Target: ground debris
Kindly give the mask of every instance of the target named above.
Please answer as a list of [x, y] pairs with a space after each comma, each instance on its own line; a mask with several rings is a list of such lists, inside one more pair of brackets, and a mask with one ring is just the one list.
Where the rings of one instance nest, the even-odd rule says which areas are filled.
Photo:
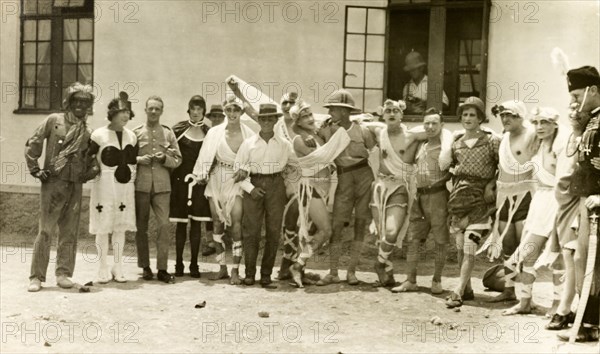
[[199, 309], [204, 308], [206, 305], [206, 301], [202, 301], [202, 302], [196, 304], [194, 308]]
[[268, 312], [264, 311], [260, 311], [259, 313], [258, 311], [258, 316], [262, 318], [269, 318], [270, 316], [270, 314]]

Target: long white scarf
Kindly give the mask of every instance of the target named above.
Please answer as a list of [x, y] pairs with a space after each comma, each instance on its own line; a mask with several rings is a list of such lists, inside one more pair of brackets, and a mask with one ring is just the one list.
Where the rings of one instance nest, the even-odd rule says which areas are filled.
[[[405, 217], [404, 222], [400, 229], [399, 235], [396, 244], [401, 249], [402, 243], [408, 229], [409, 221], [408, 213], [411, 209], [416, 196], [416, 167], [411, 164], [405, 163], [395, 151], [389, 138], [387, 127], [380, 130], [379, 142], [381, 150], [386, 151], [386, 156], [382, 157], [381, 161], [392, 174], [394, 179], [399, 179], [405, 185], [408, 192], [408, 196], [407, 217]], [[386, 178], [380, 177], [373, 189], [373, 195], [374, 203], [379, 211], [379, 218], [378, 222], [379, 226], [380, 237], [385, 237], [384, 233], [385, 229], [387, 199], [402, 185], [398, 184], [394, 189]]]
[[308, 155], [298, 158], [302, 174], [297, 190], [297, 194], [299, 210], [299, 234], [301, 248], [310, 241], [308, 239], [309, 221], [309, 207], [314, 188], [311, 184], [312, 177], [324, 168], [327, 168], [340, 153], [345, 150], [351, 140], [350, 137], [345, 129], [338, 129], [326, 144], [320, 146]]

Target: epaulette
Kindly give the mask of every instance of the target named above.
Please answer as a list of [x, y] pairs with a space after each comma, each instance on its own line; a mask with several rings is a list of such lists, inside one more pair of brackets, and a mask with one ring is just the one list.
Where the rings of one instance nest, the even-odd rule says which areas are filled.
[[162, 127], [167, 129], [168, 130], [172, 131], [172, 130], [169, 126], [162, 124], [161, 125]]
[[138, 130], [144, 127], [144, 124], [140, 124], [142, 125], [137, 126], [132, 129], [132, 130], [136, 131], [134, 130]]

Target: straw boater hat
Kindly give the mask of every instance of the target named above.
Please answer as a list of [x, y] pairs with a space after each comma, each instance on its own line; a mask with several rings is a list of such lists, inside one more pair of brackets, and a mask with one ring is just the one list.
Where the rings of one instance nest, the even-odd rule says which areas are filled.
[[218, 104], [212, 104], [210, 110], [207, 114], [204, 115], [210, 118], [212, 116], [219, 116], [224, 117], [224, 111], [222, 105]]
[[420, 53], [413, 51], [409, 53], [408, 53], [405, 59], [405, 62], [404, 71], [409, 71], [422, 67], [426, 66], [426, 63]]
[[361, 113], [361, 109], [355, 106], [355, 102], [353, 97], [351, 93], [343, 89], [341, 89], [334, 92], [329, 98], [324, 106], [325, 108], [334, 107], [342, 107], [349, 108], [353, 114]]
[[265, 104], [260, 104], [259, 109], [258, 117], [268, 117], [272, 116], [279, 117], [283, 116], [283, 113], [279, 112], [276, 105], [272, 103], [263, 103]]

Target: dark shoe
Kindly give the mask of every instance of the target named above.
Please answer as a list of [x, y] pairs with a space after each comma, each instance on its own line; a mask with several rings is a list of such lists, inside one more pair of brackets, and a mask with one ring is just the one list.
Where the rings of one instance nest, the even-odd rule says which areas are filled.
[[283, 258], [281, 262], [280, 269], [278, 273], [277, 279], [280, 280], [287, 280], [292, 279], [292, 274], [289, 269], [293, 262], [286, 258]]
[[545, 327], [546, 330], [562, 330], [568, 328], [568, 325], [573, 323], [575, 318], [575, 313], [571, 312], [569, 314], [565, 315], [561, 315], [557, 313], [553, 315], [551, 320]]
[[200, 278], [201, 276], [201, 275], [197, 266], [195, 267], [190, 266], [190, 276], [193, 278]]
[[157, 280], [161, 281], [165, 283], [175, 283], [175, 277], [171, 274], [164, 270], [159, 270], [157, 276]]
[[176, 264], [175, 269], [175, 273], [173, 274], [177, 277], [181, 277], [184, 276], [184, 265], [182, 264]]
[[268, 289], [276, 289], [277, 287], [277, 285], [273, 284], [271, 279], [270, 276], [262, 276], [260, 280], [260, 283], [261, 287]]
[[202, 252], [202, 256], [206, 256], [205, 257], [212, 255], [216, 253], [216, 249], [214, 246], [214, 241], [213, 243], [212, 241], [207, 244], [209, 245], [203, 245]]
[[[581, 326], [579, 330], [576, 337], [575, 342], [597, 342], [599, 339], [599, 332], [598, 328], [590, 328]], [[559, 340], [567, 342], [569, 341], [571, 335], [571, 331], [566, 331], [561, 333], [557, 334]]]
[[245, 276], [247, 277], [243, 279], [243, 284], [247, 286], [253, 286], [255, 283], [255, 279], [252, 277]]
[[470, 290], [472, 291], [464, 292], [462, 299], [464, 301], [474, 300], [475, 298], [474, 291]]
[[154, 275], [150, 267], [144, 267], [143, 270], [143, 274], [142, 278], [145, 280], [152, 280], [154, 276]]

